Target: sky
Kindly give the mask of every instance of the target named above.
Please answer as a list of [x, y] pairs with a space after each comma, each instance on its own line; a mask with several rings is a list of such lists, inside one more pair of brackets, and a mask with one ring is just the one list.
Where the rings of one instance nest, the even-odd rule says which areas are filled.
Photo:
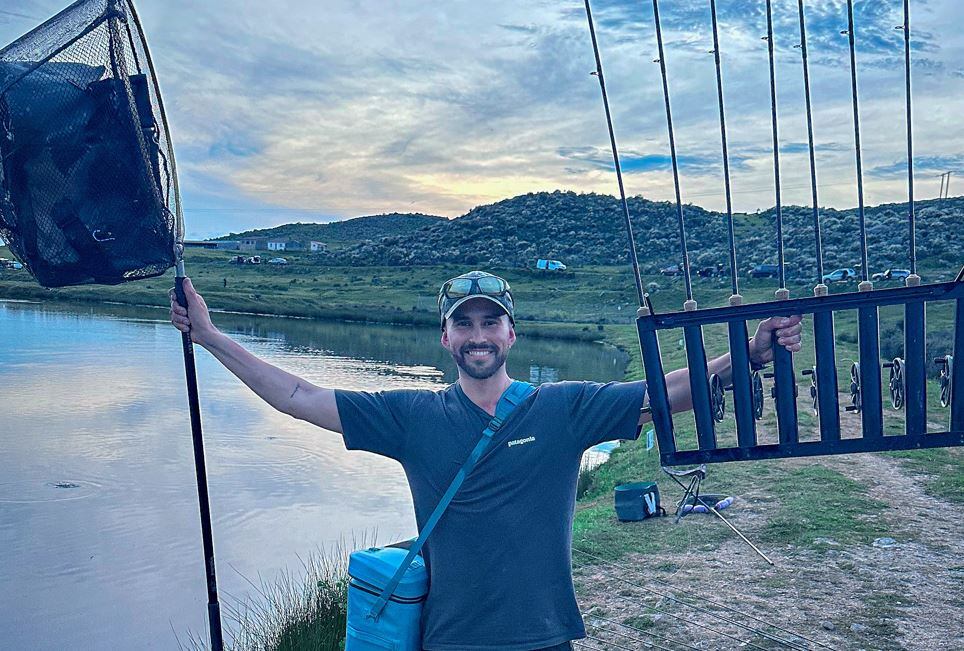
[[[150, 45], [171, 126], [188, 237], [193, 239], [298, 221], [328, 221], [389, 212], [416, 212], [456, 217], [474, 207], [528, 192], [564, 190], [618, 194], [583, 2], [570, 0], [394, 1], [139, 0], [136, 5]], [[592, 5], [628, 194], [673, 201], [674, 191], [651, 1], [596, 0]], [[683, 201], [720, 211], [725, 205], [709, 0], [664, 0], [660, 7]], [[772, 208], [775, 199], [765, 9], [763, 0], [717, 0], [734, 211]], [[941, 173], [960, 169], [964, 132], [959, 126], [964, 104], [964, 4], [956, 0], [912, 0], [915, 195], [920, 198], [937, 197]], [[855, 4], [861, 140], [866, 205], [903, 201], [907, 198], [903, 51], [902, 0], [858, 0]], [[845, 0], [807, 0], [806, 9], [820, 205], [846, 209], [857, 204], [853, 119]], [[782, 203], [810, 205], [811, 197], [797, 2], [775, 0], [773, 8]], [[55, 0], [18, 0], [14, 8], [0, 8], [0, 42], [6, 44], [67, 5]]]

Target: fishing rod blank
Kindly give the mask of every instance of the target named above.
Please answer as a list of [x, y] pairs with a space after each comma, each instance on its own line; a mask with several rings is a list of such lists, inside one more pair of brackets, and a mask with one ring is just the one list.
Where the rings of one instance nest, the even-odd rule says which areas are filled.
[[[667, 636], [661, 635], [647, 630], [641, 629], [594, 614], [583, 617], [590, 617], [594, 620], [603, 622], [607, 624], [635, 632], [641, 634], [653, 637], [660, 640], [676, 644], [695, 651], [702, 651], [697, 647], [674, 639]], [[635, 638], [629, 638], [634, 640], [646, 643], [646, 641]], [[621, 635], [620, 633], [611, 630], [612, 634]]]
[[[715, 607], [733, 614], [753, 620], [789, 635], [828, 649], [832, 648], [827, 645], [763, 619], [752, 614], [741, 611], [731, 606], [700, 595], [692, 590], [672, 585], [668, 581], [661, 579], [653, 579], [657, 582], [675, 591], [685, 594], [688, 598], [705, 602]], [[642, 578], [646, 578], [642, 573], [631, 568], [625, 568], [612, 561], [573, 546], [573, 551], [577, 552], [596, 562], [612, 568], [631, 573]], [[636, 586], [662, 597], [689, 605], [689, 602], [682, 601], [678, 598], [643, 586]], [[702, 611], [715, 617], [717, 614], [707, 608]]]
[[[717, 444], [707, 366], [707, 359], [701, 326], [691, 326], [683, 329], [694, 415], [700, 448], [715, 448]], [[685, 227], [680, 191], [679, 174], [665, 57], [659, 13], [659, 0], [653, 0], [654, 21], [660, 69], [673, 175], [686, 298], [684, 310], [693, 312], [698, 307], [693, 297]]]
[[716, 75], [721, 137], [722, 158], [724, 178], [725, 200], [727, 220], [732, 294], [739, 295], [738, 276], [731, 194], [731, 187], [724, 104], [721, 57], [718, 32], [718, 26], [716, 4], [715, 0], [710, 0], [710, 6], [712, 25], [713, 47]]
[[[651, 640], [647, 640], [614, 630], [590, 623], [590, 627], [593, 632], [601, 632], [616, 636], [620, 638], [624, 638], [630, 642], [638, 642], [643, 644], [648, 648], [662, 649], [666, 651], [676, 651]], [[648, 635], [654, 639], [661, 639], [672, 643], [676, 643], [674, 640], [661, 636], [636, 629], [630, 629]], [[595, 617], [600, 621], [610, 622], [611, 620]], [[689, 645], [685, 645], [689, 648], [696, 648]], [[613, 644], [617, 644], [614, 642], [607, 642]], [[618, 646], [616, 648], [624, 648]]]
[[[732, 387], [734, 399], [734, 415], [736, 420], [738, 441], [741, 446], [753, 446], [757, 444], [755, 420], [753, 416], [753, 402], [749, 355], [749, 343], [746, 321], [733, 320], [727, 323], [729, 344], [731, 356]], [[739, 292], [738, 274], [731, 196], [731, 188], [725, 114], [721, 57], [718, 32], [717, 10], [715, 0], [710, 0], [715, 68], [716, 74], [726, 206], [732, 295], [728, 301], [731, 306], [742, 304], [742, 297]]]
[[[825, 440], [840, 440], [840, 427], [837, 378], [835, 356], [835, 338], [834, 315], [832, 311], [814, 313], [813, 320], [815, 367], [803, 372], [816, 375], [812, 380], [817, 392], [817, 410], [819, 418], [821, 438]], [[814, 288], [814, 296], [826, 296], [830, 291], [823, 281], [824, 271], [820, 215], [818, 199], [812, 112], [804, 0], [798, 0], [798, 13], [800, 33], [800, 44], [805, 95], [812, 202], [813, 224], [815, 238], [817, 283]]]
[[[688, 608], [711, 616], [720, 621], [748, 631], [784, 645], [799, 648], [795, 642], [786, 640], [755, 627], [737, 621], [719, 614], [707, 608], [691, 603], [673, 595], [616, 576], [610, 576], [609, 578], [669, 600]], [[579, 552], [587, 557], [618, 568], [615, 564], [592, 554], [573, 547], [573, 550]], [[689, 622], [695, 625], [720, 634], [727, 635], [700, 622]], [[767, 625], [802, 639], [807, 639], [802, 636], [782, 629], [772, 624]], [[667, 614], [673, 614], [654, 606], [642, 604], [646, 607]], [[639, 575], [639, 573], [632, 570], [628, 570], [632, 573]]]
[[[764, 651], [768, 651], [767, 649], [747, 640], [743, 640], [732, 634], [720, 630], [702, 622], [686, 618], [663, 608], [645, 603], [642, 598], [636, 597], [621, 592], [611, 595], [615, 598], [635, 604], [651, 611], [673, 617], [679, 622], [692, 625], [696, 627], [737, 641], [742, 646], [747, 646]], [[627, 580], [616, 577], [607, 577], [611, 580], [646, 590], [645, 588]], [[807, 651], [800, 647], [785, 643], [785, 646], [802, 651]], [[727, 622], [744, 628], [746, 627], [727, 621]]]
[[[925, 344], [926, 322], [926, 305], [923, 301], [905, 304], [904, 325], [904, 357], [899, 378], [893, 378], [901, 384], [900, 389], [906, 396], [903, 405], [905, 409], [905, 435], [920, 437], [926, 434], [926, 357]], [[903, 30], [905, 86], [905, 105], [908, 177], [908, 210], [910, 261], [910, 274], [905, 280], [905, 286], [920, 286], [921, 279], [917, 272], [916, 227], [914, 192], [911, 71], [910, 23], [909, 0], [903, 0], [903, 25], [898, 28]], [[892, 375], [895, 362], [891, 361]]]
[[[866, 305], [858, 308], [858, 342], [860, 365], [852, 369], [852, 373], [860, 379], [857, 389], [861, 404], [859, 409], [862, 422], [864, 439], [879, 439], [883, 437], [883, 426], [878, 309], [876, 305]], [[855, 144], [855, 152], [861, 256], [861, 281], [858, 286], [859, 292], [871, 291], [874, 285], [869, 281], [862, 171], [857, 77], [856, 66], [855, 36], [853, 0], [847, 0], [848, 35]], [[858, 411], [853, 407], [847, 407], [851, 411]]]
[[681, 244], [682, 268], [687, 302], [693, 301], [693, 296], [684, 218], [682, 207], [679, 178], [678, 161], [676, 150], [665, 58], [659, 12], [658, 0], [653, 0], [654, 19], [658, 50], [658, 57], [656, 61], [660, 67], [672, 168], [676, 204], [679, 235]]
[[[595, 74], [599, 82], [607, 123], [619, 191], [629, 243], [630, 255], [639, 302], [638, 316], [651, 313], [642, 288], [631, 221], [623, 183], [619, 157], [598, 44], [589, 0], [584, 0], [586, 12], [596, 65]], [[668, 404], [668, 398], [661, 358], [659, 342], [655, 332], [640, 333], [640, 343], [648, 385], [647, 390], [651, 398], [651, 403], [655, 400], [657, 405]], [[652, 411], [653, 422], [660, 437], [660, 449], [675, 449], [672, 416], [668, 410], [657, 409]]]
[[584, 0], [586, 13], [595, 57], [596, 69], [594, 73], [598, 80], [602, 95], [616, 174], [621, 204], [628, 236], [629, 252], [640, 307], [644, 305], [644, 293], [641, 280], [635, 243], [627, 200], [623, 182], [621, 168], [603, 71], [600, 53], [597, 41], [589, 0]]
[[[797, 389], [792, 354], [777, 342], [778, 338], [774, 329], [772, 345], [774, 369], [772, 375], [775, 387], [774, 398], [777, 416], [778, 434], [780, 444], [794, 444], [798, 442], [798, 424], [796, 402]], [[789, 291], [786, 287], [786, 280], [781, 192], [778, 122], [775, 68], [773, 25], [771, 0], [766, 0], [766, 7], [768, 59], [769, 65], [769, 79], [775, 196], [775, 210], [777, 237], [779, 288], [776, 293], [777, 300], [789, 300]]]

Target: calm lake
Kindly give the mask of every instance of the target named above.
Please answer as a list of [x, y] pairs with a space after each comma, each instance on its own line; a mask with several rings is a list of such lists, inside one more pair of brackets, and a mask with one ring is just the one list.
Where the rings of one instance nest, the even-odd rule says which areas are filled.
[[[166, 321], [166, 310], [118, 306], [83, 307], [0, 301], [0, 576], [0, 649], [177, 649], [193, 632], [206, 640], [206, 597], [196, 490], [180, 336]], [[345, 451], [339, 436], [274, 412], [200, 348], [197, 357], [219, 586], [222, 605], [234, 605], [257, 594], [251, 583], [271, 582], [287, 570], [297, 575], [303, 557], [353, 537], [388, 542], [414, 534], [414, 520], [403, 472], [395, 462], [366, 453]], [[454, 364], [439, 344], [437, 330], [218, 314], [214, 321], [254, 353], [320, 385], [357, 389], [440, 387], [455, 380]], [[566, 379], [620, 380], [627, 360], [625, 355], [606, 346], [522, 338], [510, 355], [509, 375], [536, 383]]]

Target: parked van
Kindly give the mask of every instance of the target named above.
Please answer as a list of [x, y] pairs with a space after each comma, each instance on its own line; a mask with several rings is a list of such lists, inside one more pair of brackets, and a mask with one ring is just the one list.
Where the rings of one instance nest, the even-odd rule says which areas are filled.
[[556, 270], [563, 271], [567, 269], [566, 265], [561, 262], [556, 260], [538, 259], [537, 262], [537, 269], [548, 270]]

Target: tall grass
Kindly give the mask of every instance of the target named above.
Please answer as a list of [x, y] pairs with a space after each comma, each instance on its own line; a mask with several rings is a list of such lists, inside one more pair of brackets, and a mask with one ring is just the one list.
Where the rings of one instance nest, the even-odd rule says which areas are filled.
[[251, 582], [259, 597], [226, 608], [225, 614], [235, 632], [228, 647], [234, 651], [336, 651], [344, 648], [348, 578], [347, 571], [348, 551], [343, 544], [330, 549], [319, 551], [302, 560], [301, 572], [286, 570], [269, 585], [263, 581], [258, 585]]
[[[234, 651], [340, 651], [344, 649], [348, 581], [347, 562], [351, 550], [368, 546], [366, 534], [363, 539], [340, 543], [329, 548], [316, 550], [306, 558], [299, 558], [302, 566], [296, 570], [287, 569], [269, 582], [262, 579], [258, 583], [244, 576], [255, 592], [254, 596], [235, 603], [222, 603], [222, 615], [225, 631], [225, 648]], [[178, 641], [179, 648], [189, 651], [207, 650], [207, 634], [191, 632], [186, 644]]]

